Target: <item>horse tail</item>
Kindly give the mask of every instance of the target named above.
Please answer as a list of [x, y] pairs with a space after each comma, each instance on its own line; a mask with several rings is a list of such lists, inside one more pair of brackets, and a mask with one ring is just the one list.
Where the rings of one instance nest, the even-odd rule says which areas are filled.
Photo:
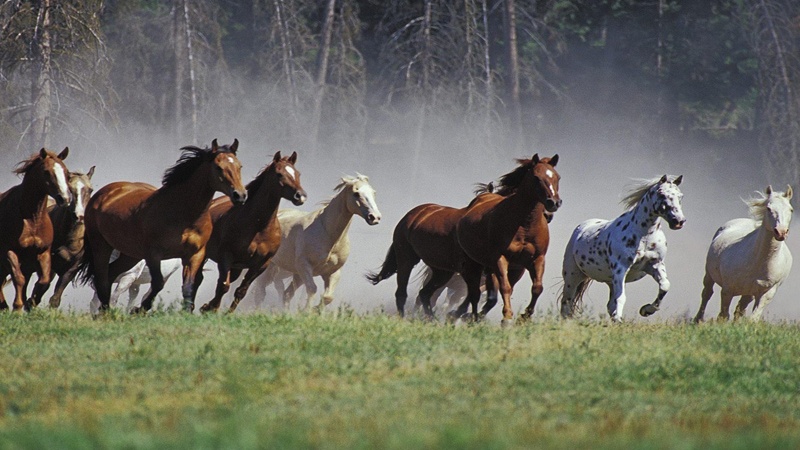
[[[573, 315], [582, 310], [583, 302], [583, 298], [593, 280], [590, 278], [586, 278], [579, 283], [572, 299], [569, 305]], [[563, 284], [562, 285], [557, 298], [557, 305], [561, 306], [563, 312], [563, 303], [566, 301], [564, 297]]]
[[384, 263], [383, 263], [379, 272], [369, 272], [365, 275], [368, 281], [374, 285], [378, 284], [379, 282], [388, 278], [395, 274], [398, 270], [395, 246], [393, 243], [387, 253]]
[[85, 285], [90, 282], [94, 282], [95, 269], [91, 249], [90, 240], [84, 237], [84, 244], [82, 254], [79, 261], [76, 276], [73, 282], [75, 284]]

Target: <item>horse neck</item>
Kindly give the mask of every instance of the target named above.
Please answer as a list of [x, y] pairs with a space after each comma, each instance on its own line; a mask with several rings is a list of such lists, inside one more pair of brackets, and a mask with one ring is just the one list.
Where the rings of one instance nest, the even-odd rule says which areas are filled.
[[766, 220], [762, 220], [761, 226], [757, 228], [755, 237], [754, 248], [755, 256], [756, 260], [767, 260], [781, 251], [785, 243], [774, 238], [773, 230], [772, 232], [766, 223]]
[[47, 202], [48, 194], [41, 181], [34, 179], [35, 175], [26, 172], [19, 187], [22, 201], [20, 203], [19, 207], [24, 216], [29, 217], [31, 216], [40, 217], [47, 215]]
[[58, 242], [72, 246], [81, 244], [84, 236], [85, 226], [83, 222], [78, 222], [77, 218], [74, 213], [74, 205], [68, 206], [56, 206], [49, 212], [54, 229], [54, 243]]
[[625, 223], [624, 219], [628, 218], [629, 229], [639, 237], [651, 234], [658, 230], [660, 227], [659, 217], [656, 213], [655, 208], [651, 204], [640, 201], [636, 206], [622, 215], [623, 223]]
[[[544, 202], [537, 196], [533, 187], [520, 187], [507, 196], [497, 205], [496, 210], [502, 213], [517, 226], [529, 226], [537, 220], [544, 220]], [[536, 214], [537, 210], [541, 214]]]
[[256, 192], [248, 192], [248, 199], [242, 207], [243, 214], [251, 219], [251, 223], [257, 224], [260, 227], [265, 226], [275, 220], [281, 199], [280, 188], [275, 174], [266, 174], [263, 176], [270, 177], [263, 181]]
[[320, 222], [327, 235], [337, 242], [346, 235], [353, 218], [353, 214], [347, 207], [347, 197], [349, 194], [349, 190], [345, 188], [332, 198], [328, 204], [323, 207], [316, 219]]
[[158, 190], [161, 200], [179, 206], [173, 209], [173, 213], [189, 220], [194, 220], [208, 210], [211, 201], [215, 193], [208, 180], [209, 175], [206, 171], [198, 168], [187, 181], [177, 184], [169, 186], [163, 186]]

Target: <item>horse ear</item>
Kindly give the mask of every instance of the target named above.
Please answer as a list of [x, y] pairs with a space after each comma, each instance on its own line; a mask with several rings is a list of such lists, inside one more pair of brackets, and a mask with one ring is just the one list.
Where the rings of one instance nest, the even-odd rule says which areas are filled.
[[787, 189], [784, 195], [787, 199], [791, 199], [793, 195], [793, 191], [791, 186], [789, 185], [787, 185]]
[[773, 193], [773, 189], [771, 185], [768, 185], [765, 191], [765, 194], [768, 196], [772, 194]]
[[238, 139], [235, 138], [233, 144], [231, 144], [230, 149], [231, 153], [232, 153], [235, 155], [237, 151], [239, 143]]
[[281, 153], [282, 152], [278, 151], [274, 154], [273, 161], [273, 162], [277, 162], [282, 158]]
[[63, 160], [66, 159], [69, 153], [69, 148], [67, 147], [66, 146], [59, 155], [58, 154], [59, 159]]
[[559, 156], [560, 155], [556, 154], [550, 159], [550, 165], [553, 167], [555, 167], [558, 162], [559, 158]]
[[295, 150], [289, 158], [289, 162], [293, 165], [296, 163], [297, 157], [297, 153]]
[[659, 182], [660, 184], [663, 183], [667, 182], [668, 178], [666, 174], [662, 176]]
[[677, 177], [673, 182], [676, 186], [681, 184], [683, 175], [681, 175]]
[[92, 166], [86, 174], [87, 178], [91, 179], [93, 175], [95, 168], [95, 166]]
[[533, 155], [532, 160], [533, 164], [538, 164], [540, 160], [540, 159], [537, 152], [536, 154]]
[[46, 158], [47, 156], [47, 151], [43, 146], [40, 150], [39, 155], [40, 158]]
[[217, 139], [213, 139], [215, 140], [212, 140], [211, 148], [212, 152], [216, 153], [218, 150], [218, 146]]

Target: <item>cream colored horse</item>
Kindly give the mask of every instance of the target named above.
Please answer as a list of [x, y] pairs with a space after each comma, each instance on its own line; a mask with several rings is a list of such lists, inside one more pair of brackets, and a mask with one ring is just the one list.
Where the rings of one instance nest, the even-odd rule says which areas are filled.
[[752, 217], [735, 219], [724, 224], [715, 234], [708, 251], [700, 307], [695, 319], [696, 323], [702, 321], [707, 304], [713, 293], [713, 287], [715, 283], [721, 286], [721, 307], [719, 318], [726, 321], [729, 317], [729, 309], [733, 296], [741, 296], [733, 318], [743, 317], [748, 305], [755, 300], [752, 318], [755, 322], [760, 319], [766, 306], [772, 299], [780, 285], [788, 276], [792, 263], [792, 257], [788, 247], [784, 241], [788, 233], [793, 209], [790, 203], [792, 188], [788, 187], [786, 193], [775, 191], [769, 185], [764, 194], [759, 193], [760, 198], [746, 201]]
[[[255, 280], [256, 304], [259, 308], [264, 300], [266, 287], [273, 282], [287, 309], [297, 289], [304, 284], [307, 293], [306, 308], [317, 291], [317, 286], [313, 278], [319, 276], [323, 278], [324, 290], [320, 306], [327, 305], [333, 301], [333, 293], [341, 275], [341, 270], [348, 258], [350, 251], [350, 241], [348, 231], [354, 214], [360, 216], [370, 225], [377, 225], [382, 217], [376, 203], [374, 189], [370, 184], [367, 176], [359, 174], [354, 177], [349, 176], [343, 177], [335, 189], [339, 192], [318, 210], [308, 213], [291, 209], [279, 211], [278, 215], [282, 236], [281, 245], [264, 274]], [[285, 290], [284, 279], [291, 278], [289, 286]]]

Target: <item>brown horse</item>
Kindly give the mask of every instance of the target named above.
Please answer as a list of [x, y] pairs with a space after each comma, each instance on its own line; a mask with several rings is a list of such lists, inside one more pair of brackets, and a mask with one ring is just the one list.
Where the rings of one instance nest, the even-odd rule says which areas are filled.
[[[546, 254], [549, 243], [549, 229], [545, 212], [554, 213], [562, 203], [558, 192], [560, 177], [555, 168], [559, 155], [541, 159], [535, 154], [532, 159], [518, 160], [519, 167], [501, 178], [500, 187], [497, 194], [489, 193], [478, 196], [459, 221], [456, 228], [457, 241], [469, 259], [463, 274], [468, 290], [467, 301], [472, 305], [473, 315], [477, 315], [477, 305], [480, 295], [481, 273], [485, 267], [493, 276], [486, 276], [487, 292], [494, 292], [494, 279], [496, 279], [504, 302], [503, 313], [504, 323], [509, 323], [513, 315], [510, 299], [514, 284], [520, 279], [526, 269], [530, 272], [533, 284], [531, 301], [523, 314], [526, 319], [532, 314], [537, 300], [543, 289], [542, 282]], [[493, 305], [491, 295], [483, 312], [490, 310]]]
[[[86, 174], [75, 172], [69, 172], [68, 185], [72, 199], [68, 204], [60, 205], [50, 202], [48, 206], [48, 213], [53, 224], [54, 236], [51, 248], [51, 271], [52, 277], [58, 276], [53, 295], [48, 303], [51, 308], [59, 308], [64, 290], [69, 283], [75, 278], [84, 249], [84, 218], [85, 208], [91, 196], [93, 189], [91, 182], [95, 167], [93, 165]], [[43, 285], [37, 284], [34, 289], [33, 300], [37, 307], [45, 293]]]
[[[38, 276], [37, 286], [45, 290], [49, 287], [51, 272], [51, 246], [53, 239], [53, 226], [47, 211], [48, 195], [53, 197], [57, 203], [62, 204], [70, 201], [70, 194], [67, 184], [68, 170], [63, 162], [70, 152], [67, 147], [58, 155], [43, 148], [38, 153], [20, 163], [15, 173], [23, 176], [22, 182], [0, 195], [0, 254], [5, 255], [0, 260], [0, 280], [5, 281], [7, 276], [11, 273], [16, 293], [13, 305], [14, 310], [29, 309], [33, 302], [25, 299], [30, 277], [35, 270]], [[0, 288], [0, 310], [9, 308]]]
[[[207, 246], [206, 256], [217, 263], [219, 274], [214, 298], [200, 308], [202, 312], [217, 311], [220, 305], [222, 297], [228, 292], [231, 282], [237, 280], [243, 270], [247, 271], [241, 284], [236, 290], [229, 312], [233, 312], [246, 293], [253, 280], [266, 270], [268, 264], [277, 251], [281, 241], [281, 228], [276, 216], [281, 198], [289, 200], [295, 205], [302, 205], [307, 197], [300, 183], [300, 174], [294, 166], [297, 159], [296, 151], [289, 157], [282, 157], [278, 151], [269, 165], [265, 167], [257, 177], [247, 185], [248, 200], [242, 205], [234, 205], [225, 197], [214, 200], [210, 208], [213, 230]], [[196, 280], [202, 280], [201, 272]]]
[[[232, 145], [218, 146], [215, 138], [210, 149], [190, 146], [182, 148], [183, 153], [177, 163], [165, 172], [160, 189], [145, 183], [127, 182], [115, 182], [100, 188], [87, 204], [85, 219], [85, 252], [80, 265], [84, 281], [92, 280], [101, 303], [100, 311], [108, 310], [112, 281], [144, 258], [152, 278], [150, 294], [134, 312], [150, 310], [154, 299], [163, 287], [164, 281], [160, 269], [160, 260], [181, 257], [183, 266], [183, 308], [190, 312], [194, 309], [193, 302], [196, 276], [205, 258], [205, 248], [212, 229], [209, 207], [215, 192], [223, 192], [235, 203], [243, 204], [248, 196], [241, 181], [241, 164], [236, 157], [238, 139]], [[120, 250], [120, 257], [109, 265], [111, 254], [114, 249]]]
[[380, 271], [368, 273], [366, 277], [373, 285], [397, 273], [396, 305], [400, 316], [404, 316], [404, 309], [407, 298], [407, 286], [414, 267], [421, 259], [431, 270], [431, 275], [420, 290], [418, 299], [429, 318], [433, 316], [431, 298], [434, 293], [448, 282], [454, 273], [462, 273], [468, 259], [457, 241], [456, 226], [468, 209], [477, 199], [476, 197], [467, 207], [459, 209], [430, 203], [417, 206], [408, 212], [395, 227], [392, 242]]

